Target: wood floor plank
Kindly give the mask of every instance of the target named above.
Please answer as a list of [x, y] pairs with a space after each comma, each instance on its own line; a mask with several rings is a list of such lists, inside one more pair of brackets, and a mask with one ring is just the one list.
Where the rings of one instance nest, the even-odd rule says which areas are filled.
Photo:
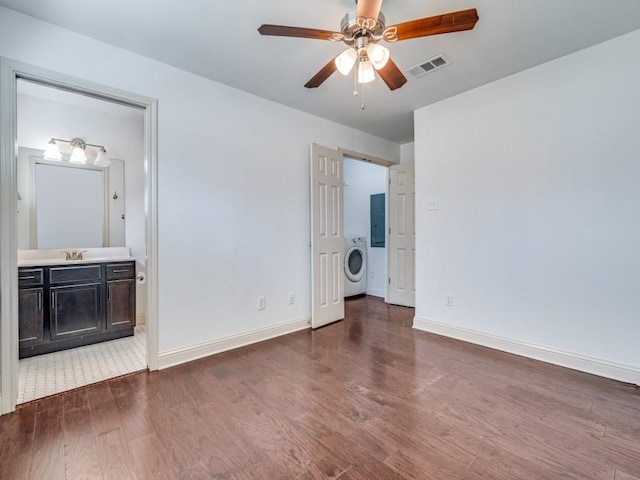
[[129, 441], [128, 443], [137, 477], [141, 480], [171, 480], [174, 478], [167, 464], [164, 448], [154, 431]]
[[121, 429], [116, 429], [98, 435], [97, 440], [101, 466], [102, 476], [104, 480], [117, 479], [126, 479], [135, 480], [137, 477], [131, 452], [124, 435]]
[[21, 480], [29, 478], [29, 474], [33, 458], [34, 436], [37, 413], [37, 402], [19, 407], [17, 412], [0, 417], [0, 480]]
[[35, 423], [33, 457], [29, 477], [34, 479], [45, 478], [53, 480], [66, 479], [64, 442], [61, 431], [62, 402], [60, 397], [53, 397], [37, 402], [38, 409]]
[[391, 306], [371, 296], [346, 301], [346, 320], [313, 331], [306, 330], [157, 372], [130, 375], [22, 406], [14, 413], [0, 418], [0, 480], [98, 478], [257, 480], [313, 479], [366, 480], [450, 479], [471, 480], [640, 480], [640, 393], [633, 386], [412, 329], [413, 309]]
[[66, 480], [102, 479], [102, 467], [100, 461], [100, 454], [96, 437], [92, 425], [93, 419], [85, 390], [78, 390], [62, 398], [62, 425], [64, 441]]

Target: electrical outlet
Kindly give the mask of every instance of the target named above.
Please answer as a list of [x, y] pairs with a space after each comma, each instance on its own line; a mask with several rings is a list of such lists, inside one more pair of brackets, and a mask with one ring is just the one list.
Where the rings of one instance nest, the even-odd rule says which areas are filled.
[[375, 277], [375, 272], [372, 270], [370, 270], [369, 273], [369, 279], [374, 279]]
[[258, 296], [258, 303], [257, 301], [258, 310], [265, 310], [266, 306], [266, 299], [264, 296], [260, 296], [259, 298]]
[[445, 306], [449, 307], [453, 307], [453, 295], [446, 295], [445, 300]]
[[430, 211], [434, 211], [438, 210], [438, 204], [437, 199], [433, 198], [431, 199], [429, 199], [427, 203], [427, 210]]
[[288, 304], [291, 305], [295, 304], [295, 294], [294, 292], [290, 292], [288, 295]]

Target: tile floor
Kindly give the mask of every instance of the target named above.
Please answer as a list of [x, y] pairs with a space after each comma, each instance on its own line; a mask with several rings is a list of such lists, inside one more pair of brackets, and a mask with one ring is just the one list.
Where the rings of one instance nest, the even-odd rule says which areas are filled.
[[19, 360], [18, 373], [18, 404], [23, 403], [111, 378], [146, 369], [146, 325], [136, 326], [134, 336], [82, 347], [52, 353]]

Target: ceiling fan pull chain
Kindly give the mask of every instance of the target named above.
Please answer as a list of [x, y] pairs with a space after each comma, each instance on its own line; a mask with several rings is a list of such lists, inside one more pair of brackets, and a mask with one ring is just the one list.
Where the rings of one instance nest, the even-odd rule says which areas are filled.
[[365, 110], [366, 105], [365, 104], [365, 85], [363, 82], [362, 87], [362, 102], [361, 109], [364, 110]]
[[358, 96], [358, 84], [357, 80], [358, 76], [358, 68], [354, 68], [354, 87], [353, 94], [354, 96]]

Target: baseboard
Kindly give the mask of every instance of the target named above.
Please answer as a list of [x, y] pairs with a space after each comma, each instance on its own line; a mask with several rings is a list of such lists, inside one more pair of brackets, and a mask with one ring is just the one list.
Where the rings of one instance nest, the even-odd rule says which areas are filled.
[[640, 386], [640, 367], [631, 366], [597, 358], [582, 355], [553, 348], [532, 344], [459, 327], [449, 325], [414, 316], [413, 328], [424, 331], [472, 343], [534, 359], [588, 373]]
[[386, 293], [384, 290], [374, 289], [367, 289], [366, 294], [372, 296], [380, 297], [384, 298]]
[[219, 353], [273, 338], [305, 329], [310, 328], [310, 317], [302, 318], [258, 329], [237, 334], [211, 341], [167, 351], [159, 354], [158, 368], [163, 369]]

